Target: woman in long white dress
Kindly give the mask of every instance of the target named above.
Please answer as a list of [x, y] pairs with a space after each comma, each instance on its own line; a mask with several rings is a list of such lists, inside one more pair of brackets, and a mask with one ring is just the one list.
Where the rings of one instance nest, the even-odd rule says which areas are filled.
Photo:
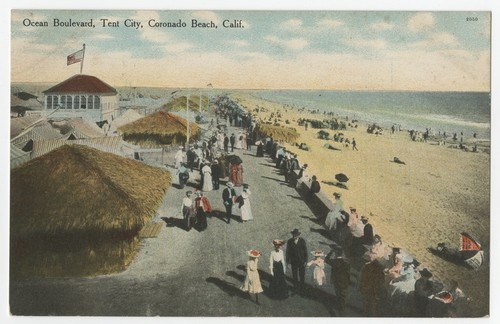
[[334, 193], [335, 200], [334, 204], [334, 208], [328, 213], [326, 218], [325, 220], [325, 224], [330, 230], [334, 230], [336, 229], [337, 221], [342, 219], [342, 215], [341, 215], [340, 211], [343, 210], [343, 202], [341, 199], [341, 194], [339, 193]]
[[253, 214], [252, 216], [251, 206], [250, 202], [249, 197], [251, 194], [250, 190], [248, 189], [248, 185], [245, 184], [243, 189], [241, 193], [241, 196], [243, 200], [243, 204], [240, 208], [242, 221], [245, 222], [249, 220], [253, 220]]
[[263, 292], [258, 271], [258, 259], [261, 255], [260, 251], [255, 250], [246, 251], [249, 258], [246, 265], [246, 276], [245, 280], [243, 284], [240, 288], [241, 290], [255, 295], [256, 304], [260, 305], [258, 298], [259, 293]]
[[211, 167], [207, 160], [206, 163], [201, 170], [203, 175], [203, 185], [202, 190], [206, 192], [211, 191], [212, 191], [213, 187], [211, 169]]
[[235, 148], [238, 149], [242, 149], [242, 145], [243, 137], [242, 132], [239, 132], [236, 139]]

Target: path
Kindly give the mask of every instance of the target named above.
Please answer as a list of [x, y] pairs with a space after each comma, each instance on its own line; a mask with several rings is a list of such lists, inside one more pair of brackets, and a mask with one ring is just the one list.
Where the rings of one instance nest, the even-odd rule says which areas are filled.
[[[307, 316], [315, 317], [338, 316], [333, 309], [335, 303], [334, 288], [329, 284], [320, 289], [312, 287], [302, 294], [296, 294], [283, 301], [270, 300], [264, 293], [261, 299], [261, 306], [256, 305], [238, 289], [245, 277], [244, 265], [247, 259], [245, 251], [253, 248], [264, 252], [259, 264], [263, 286], [267, 287], [269, 283], [269, 259], [273, 239], [289, 239], [291, 229], [297, 228], [301, 231], [309, 250], [320, 248], [327, 254], [329, 241], [322, 234], [321, 226], [314, 222], [315, 217], [294, 188], [287, 186], [268, 158], [255, 158], [256, 147], [251, 151], [237, 151], [244, 164], [244, 179], [252, 193], [250, 198], [254, 219], [244, 224], [234, 220], [228, 225], [216, 215], [223, 215], [224, 209], [221, 198], [223, 186], [218, 190], [206, 193], [215, 210], [208, 220], [208, 230], [199, 233], [194, 229], [189, 232], [175, 226], [165, 226], [157, 238], [144, 239], [135, 261], [122, 273], [91, 278], [49, 279], [11, 282], [10, 293], [11, 312], [15, 314], [32, 315], [102, 315], [125, 316]], [[180, 217], [180, 203], [187, 189], [181, 190], [173, 187], [168, 190], [155, 222], [163, 222], [162, 217]], [[362, 306], [355, 288], [357, 274], [355, 270], [346, 316], [360, 316]], [[308, 268], [305, 281], [311, 283], [312, 272]], [[325, 270], [329, 282], [331, 269], [327, 266]], [[238, 130], [230, 127], [230, 132]], [[289, 268], [287, 275], [292, 275]]]

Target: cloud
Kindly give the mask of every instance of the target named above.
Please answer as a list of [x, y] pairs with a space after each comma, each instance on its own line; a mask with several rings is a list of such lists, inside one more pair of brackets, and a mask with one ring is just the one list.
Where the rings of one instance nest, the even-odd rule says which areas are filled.
[[387, 47], [387, 42], [383, 39], [365, 39], [361, 38], [355, 39], [349, 38], [351, 39], [346, 39], [342, 42], [347, 45], [358, 48], [368, 48], [372, 49], [379, 50], [383, 49]]
[[116, 38], [114, 37], [109, 34], [97, 34], [93, 36], [93, 38], [101, 40], [106, 40], [112, 39]]
[[141, 22], [144, 28], [140, 28], [141, 37], [149, 41], [160, 44], [165, 43], [170, 40], [169, 34], [159, 28], [152, 28], [147, 25], [149, 20], [153, 19], [157, 22], [161, 21], [158, 11], [139, 11], [131, 18], [136, 21]]
[[340, 27], [344, 25], [344, 22], [339, 20], [325, 19], [324, 19], [317, 22], [317, 26], [319, 27], [332, 28], [336, 28]]
[[395, 26], [394, 24], [386, 22], [377, 22], [379, 23], [374, 23], [370, 25], [370, 28], [376, 30], [390, 30], [394, 28]]
[[263, 39], [270, 43], [286, 49], [293, 50], [301, 50], [308, 46], [310, 44], [309, 43], [306, 39], [302, 38], [295, 38], [287, 40], [280, 39], [274, 36], [267, 36]]
[[414, 32], [418, 32], [427, 30], [431, 29], [434, 25], [435, 21], [434, 22], [434, 17], [432, 13], [418, 13], [409, 19], [408, 23], [408, 27], [410, 31]]
[[220, 19], [218, 15], [215, 12], [211, 11], [197, 11], [192, 13], [192, 17], [198, 19], [203, 20], [203, 22], [207, 22], [212, 21], [216, 24], [220, 24]]
[[281, 22], [281, 27], [286, 30], [296, 30], [300, 28], [301, 28], [303, 23], [301, 19], [291, 19], [286, 21], [285, 20], [282, 24]]
[[231, 40], [229, 41], [228, 42], [228, 43], [234, 46], [239, 47], [244, 47], [249, 46], [249, 42], [245, 40]]
[[169, 53], [181, 53], [191, 49], [194, 48], [194, 45], [190, 43], [186, 42], [177, 42], [177, 43], [165, 45], [163, 48]]
[[457, 38], [454, 35], [447, 32], [441, 32], [432, 34], [427, 38], [421, 41], [410, 44], [409, 43], [409, 47], [418, 48], [441, 47], [446, 47], [453, 46], [458, 44]]

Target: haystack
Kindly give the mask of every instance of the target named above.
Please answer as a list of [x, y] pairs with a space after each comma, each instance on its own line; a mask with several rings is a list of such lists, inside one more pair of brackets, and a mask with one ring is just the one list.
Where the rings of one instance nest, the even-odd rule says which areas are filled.
[[265, 124], [259, 123], [256, 128], [256, 130], [258, 137], [272, 137], [275, 141], [293, 143], [299, 138], [299, 134], [295, 128]]
[[[187, 138], [187, 123], [186, 119], [164, 111], [160, 111], [155, 113], [118, 128], [118, 129], [123, 135], [123, 140], [145, 147], [160, 147], [164, 145], [177, 144], [181, 144], [185, 142]], [[190, 135], [192, 138], [196, 138], [201, 130], [198, 125], [194, 123], [189, 123]]]
[[155, 214], [163, 199], [165, 193], [171, 182], [170, 174], [163, 170], [145, 165], [139, 162], [84, 146], [76, 145], [66, 145], [27, 163], [11, 172], [11, 265], [12, 275], [36, 275], [59, 276], [83, 274], [105, 273], [120, 270], [130, 261], [136, 246], [138, 232]]

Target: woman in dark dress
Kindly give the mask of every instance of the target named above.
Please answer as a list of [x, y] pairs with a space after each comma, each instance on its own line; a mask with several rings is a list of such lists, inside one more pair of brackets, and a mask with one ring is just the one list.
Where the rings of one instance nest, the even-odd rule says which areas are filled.
[[281, 248], [285, 242], [284, 240], [274, 240], [273, 243], [275, 249], [271, 252], [270, 261], [270, 269], [272, 277], [269, 287], [269, 294], [270, 298], [277, 299], [284, 299], [288, 298], [288, 287], [286, 283], [285, 276], [286, 265], [285, 264], [285, 259], [283, 251]]
[[257, 147], [257, 150], [256, 157], [263, 157], [264, 155], [264, 144], [261, 142], [260, 142]]
[[194, 203], [196, 212], [196, 223], [195, 227], [199, 232], [204, 231], [207, 227], [207, 213], [210, 213], [212, 209], [210, 202], [208, 201], [207, 197], [205, 197], [201, 191], [197, 191], [196, 194], [197, 198], [196, 196]]

